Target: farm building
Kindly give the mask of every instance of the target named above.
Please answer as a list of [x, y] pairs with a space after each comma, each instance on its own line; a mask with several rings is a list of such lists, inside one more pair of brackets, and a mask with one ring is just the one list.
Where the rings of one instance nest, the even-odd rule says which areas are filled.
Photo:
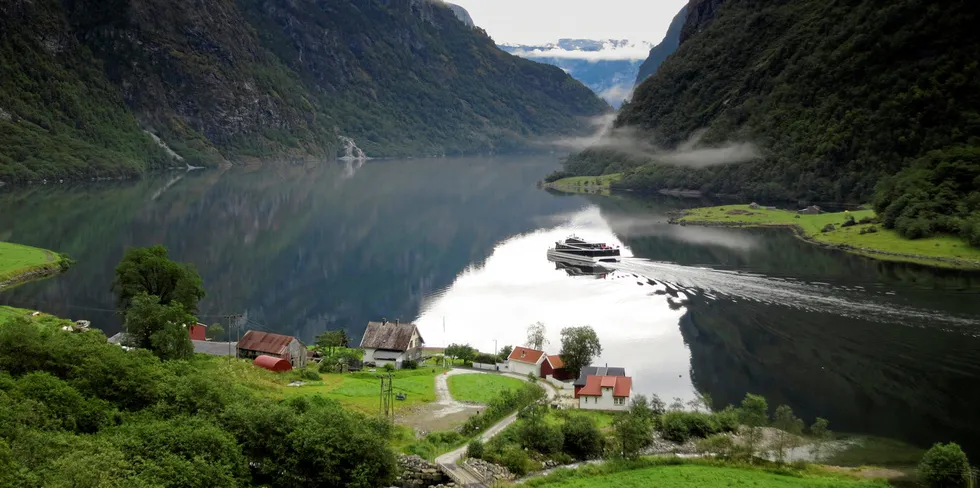
[[589, 376], [584, 387], [578, 391], [579, 408], [593, 410], [616, 411], [626, 411], [629, 407], [629, 399], [631, 395], [632, 378], [627, 376]]
[[578, 378], [574, 383], [575, 398], [578, 398], [579, 391], [586, 386], [588, 376], [626, 376], [625, 368], [618, 367], [598, 366], [587, 366], [582, 369]]
[[542, 351], [532, 349], [519, 346], [515, 348], [508, 357], [508, 370], [513, 373], [524, 375], [531, 374], [542, 378], [550, 376], [560, 380], [570, 379], [571, 377], [564, 368], [564, 363], [559, 355], [549, 355]]
[[250, 330], [237, 342], [238, 358], [254, 359], [261, 355], [267, 355], [287, 360], [295, 368], [305, 367], [307, 363], [307, 347], [295, 337]]
[[369, 322], [361, 341], [360, 348], [364, 350], [363, 362], [367, 365], [374, 364], [377, 368], [389, 364], [397, 368], [401, 368], [403, 362], [408, 360], [421, 361], [424, 347], [424, 340], [414, 324], [383, 321], [381, 322]]

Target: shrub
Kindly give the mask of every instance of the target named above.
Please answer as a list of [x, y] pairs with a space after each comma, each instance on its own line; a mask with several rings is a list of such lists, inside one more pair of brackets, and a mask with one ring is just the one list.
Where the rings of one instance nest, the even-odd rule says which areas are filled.
[[932, 488], [957, 488], [966, 486], [969, 469], [968, 459], [958, 444], [952, 442], [947, 444], [937, 443], [924, 454], [919, 466], [919, 476]]
[[[674, 442], [683, 443], [692, 437], [699, 438], [704, 438], [723, 431], [714, 415], [700, 412], [676, 411], [668, 411], [660, 418], [659, 429], [663, 438]], [[733, 414], [728, 413], [725, 421], [730, 422]]]
[[822, 233], [832, 232], [832, 231], [836, 230], [835, 226], [832, 224], [826, 224], [821, 230]]
[[301, 379], [311, 381], [319, 381], [322, 379], [318, 373], [312, 369], [308, 368], [304, 368], [299, 370], [299, 375]]
[[396, 369], [395, 368], [392, 364], [388, 363], [387, 363], [381, 368], [386, 372], [392, 372]]
[[601, 457], [605, 448], [605, 439], [592, 417], [574, 416], [567, 419], [561, 427], [561, 432], [563, 436], [563, 445], [564, 452], [577, 459], [591, 459]]
[[491, 364], [497, 364], [497, 357], [489, 354], [480, 353], [472, 361], [476, 363]]
[[717, 434], [701, 440], [697, 442], [697, 449], [699, 453], [706, 454], [712, 454], [725, 459], [732, 459], [738, 457], [738, 448], [731, 436], [722, 434]]
[[541, 417], [537, 417], [524, 421], [520, 428], [520, 434], [519, 434], [521, 446], [526, 449], [530, 449], [546, 455], [563, 451], [564, 437], [562, 430], [557, 426], [548, 425]]
[[406, 360], [402, 362], [402, 369], [414, 370], [418, 368], [418, 362], [414, 360]]
[[516, 445], [512, 445], [505, 448], [495, 462], [507, 468], [512, 473], [519, 476], [525, 475], [534, 469], [534, 463], [529, 457], [527, 453]]
[[467, 457], [476, 458], [483, 458], [485, 451], [485, 447], [483, 442], [479, 439], [475, 439], [470, 442], [467, 448]]

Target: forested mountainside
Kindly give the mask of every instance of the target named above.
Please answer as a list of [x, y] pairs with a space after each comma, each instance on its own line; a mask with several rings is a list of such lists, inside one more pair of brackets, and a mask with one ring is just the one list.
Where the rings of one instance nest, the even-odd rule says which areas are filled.
[[[330, 2], [295, 2], [284, 0], [216, 0], [204, 3], [187, 0], [11, 0], [0, 3], [0, 182], [59, 178], [128, 176], [150, 168], [179, 164], [208, 165], [259, 158], [334, 157], [338, 135], [353, 137], [370, 156], [451, 154], [512, 151], [543, 134], [570, 134], [586, 128], [583, 119], [609, 109], [595, 94], [560, 70], [502, 53], [484, 31], [467, 26], [442, 2], [414, 0], [349, 0]], [[172, 152], [152, 140], [157, 136]]]
[[658, 71], [661, 64], [665, 61], [667, 57], [675, 52], [680, 43], [680, 35], [687, 19], [687, 7], [685, 6], [673, 19], [663, 40], [651, 49], [648, 57], [639, 67], [635, 83], [638, 85], [647, 78]]
[[561, 39], [556, 43], [541, 45], [527, 45], [503, 44], [499, 46], [504, 51], [542, 63], [557, 66], [587, 86], [611, 105], [618, 108], [630, 94], [634, 85], [638, 70], [643, 61], [640, 57], [630, 54], [639, 48], [645, 50], [649, 43], [623, 40]]
[[874, 203], [885, 224], [912, 238], [939, 232], [958, 232], [980, 246], [980, 37], [975, 35], [979, 8], [970, 0], [937, 3], [914, 0], [790, 1], [692, 0], [680, 47], [655, 74], [637, 88], [632, 102], [621, 110], [615, 126], [635, 128], [666, 147], [676, 147], [704, 128], [703, 144], [733, 141], [755, 143], [764, 156], [753, 162], [697, 169], [660, 165], [647, 159], [621, 156], [600, 151], [587, 151], [572, 158], [565, 169], [574, 174], [598, 174], [628, 170], [622, 185], [634, 189], [689, 188], [756, 199], [799, 199], [817, 202]]

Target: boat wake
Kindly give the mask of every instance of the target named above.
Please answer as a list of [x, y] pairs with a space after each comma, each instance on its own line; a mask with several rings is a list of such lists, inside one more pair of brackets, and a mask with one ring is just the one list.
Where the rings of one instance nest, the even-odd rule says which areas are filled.
[[696, 294], [711, 299], [743, 300], [792, 307], [808, 311], [828, 313], [865, 320], [905, 323], [911, 318], [920, 319], [933, 325], [980, 337], [980, 322], [977, 318], [951, 315], [935, 311], [901, 305], [890, 299], [894, 292], [874, 290], [868, 290], [862, 287], [844, 288], [825, 283], [809, 283], [800, 281], [739, 272], [686, 266], [637, 258], [629, 258], [617, 263], [604, 263], [604, 266], [648, 280], [653, 284], [662, 284], [688, 295]]

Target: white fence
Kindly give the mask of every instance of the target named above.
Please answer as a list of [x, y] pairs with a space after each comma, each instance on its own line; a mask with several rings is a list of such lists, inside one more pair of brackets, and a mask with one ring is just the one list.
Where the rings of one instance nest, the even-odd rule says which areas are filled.
[[507, 371], [507, 364], [505, 363], [490, 364], [484, 363], [478, 363], [474, 362], [471, 366], [475, 369], [493, 371], [499, 371], [503, 372]]

